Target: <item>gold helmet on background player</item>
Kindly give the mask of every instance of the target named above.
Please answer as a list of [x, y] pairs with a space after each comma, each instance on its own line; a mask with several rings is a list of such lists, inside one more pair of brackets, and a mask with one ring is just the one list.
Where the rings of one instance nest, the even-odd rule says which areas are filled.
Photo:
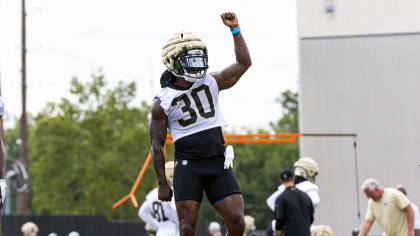
[[319, 167], [317, 163], [313, 158], [309, 157], [303, 157], [294, 163], [295, 171], [295, 175], [304, 177], [309, 181], [314, 182], [317, 175], [318, 175], [319, 171]]
[[174, 167], [174, 161], [170, 161], [165, 164], [165, 175], [168, 182], [168, 185], [169, 183], [171, 187], [173, 184]]
[[22, 233], [26, 236], [36, 236], [39, 230], [37, 225], [32, 222], [26, 222], [26, 223], [22, 225], [21, 229]]
[[249, 215], [245, 215], [245, 220], [246, 226], [245, 224], [245, 229], [244, 233], [247, 234], [251, 231], [254, 231], [256, 229], [255, 222], [255, 218]]
[[196, 37], [193, 33], [181, 31], [172, 35], [171, 37], [163, 46], [162, 56], [163, 62], [170, 72], [179, 77], [183, 77], [186, 81], [193, 82], [205, 77], [208, 67], [208, 62], [207, 49], [205, 45], [200, 38]]
[[331, 228], [329, 226], [325, 225], [318, 225], [318, 227], [317, 225], [315, 229], [311, 234], [311, 236], [333, 236], [333, 232]]

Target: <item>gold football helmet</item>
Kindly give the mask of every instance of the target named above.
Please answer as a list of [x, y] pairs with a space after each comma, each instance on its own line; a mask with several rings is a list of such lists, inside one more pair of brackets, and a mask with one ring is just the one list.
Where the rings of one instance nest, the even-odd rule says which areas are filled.
[[319, 172], [319, 167], [317, 163], [313, 158], [309, 157], [303, 157], [294, 163], [295, 171], [295, 175], [304, 177], [309, 181], [314, 182]]
[[311, 236], [333, 236], [333, 232], [331, 228], [329, 226], [325, 225], [318, 225], [315, 230], [311, 233]]
[[171, 71], [175, 76], [182, 77], [187, 81], [194, 82], [205, 77], [208, 67], [208, 62], [207, 49], [205, 45], [200, 38], [196, 37], [193, 33], [181, 31], [172, 35], [172, 36], [163, 46], [162, 56], [163, 62], [170, 72]]
[[26, 222], [26, 223], [22, 225], [21, 229], [22, 233], [26, 236], [36, 236], [39, 230], [38, 226], [35, 223], [31, 222]]
[[170, 161], [165, 164], [165, 175], [168, 182], [172, 187], [173, 184], [174, 167], [174, 161]]

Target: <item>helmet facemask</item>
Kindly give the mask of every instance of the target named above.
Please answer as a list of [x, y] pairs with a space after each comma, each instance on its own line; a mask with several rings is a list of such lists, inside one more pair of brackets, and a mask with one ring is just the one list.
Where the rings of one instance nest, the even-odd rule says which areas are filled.
[[183, 52], [176, 57], [175, 62], [175, 66], [178, 67], [181, 73], [179, 74], [175, 74], [176, 76], [183, 77], [186, 81], [193, 82], [197, 81], [197, 80], [205, 77], [208, 67], [208, 57], [205, 49], [191, 49]]

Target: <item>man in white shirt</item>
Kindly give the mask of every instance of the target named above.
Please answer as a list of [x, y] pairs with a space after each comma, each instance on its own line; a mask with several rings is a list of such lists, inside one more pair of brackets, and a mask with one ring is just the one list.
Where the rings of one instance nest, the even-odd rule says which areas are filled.
[[[154, 188], [146, 197], [145, 201], [142, 205], [139, 211], [139, 216], [145, 223], [149, 225], [156, 230], [156, 236], [174, 236], [179, 235], [178, 218], [174, 199], [169, 202], [162, 202], [158, 197], [158, 188]], [[170, 161], [165, 164], [165, 173], [168, 183], [172, 188], [174, 167], [174, 162]]]
[[[413, 208], [414, 214], [414, 228], [415, 236], [420, 236], [420, 219], [419, 210], [417, 206], [413, 203], [411, 201], [411, 207]], [[405, 187], [406, 186], [401, 185], [397, 185], [396, 189], [400, 191], [406, 196], [407, 196], [407, 191]]]

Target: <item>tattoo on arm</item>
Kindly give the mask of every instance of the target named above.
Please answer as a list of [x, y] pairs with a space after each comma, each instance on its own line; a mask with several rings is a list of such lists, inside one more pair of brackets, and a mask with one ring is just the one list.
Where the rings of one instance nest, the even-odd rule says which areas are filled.
[[236, 58], [236, 62], [226, 68], [220, 72], [212, 73], [216, 80], [220, 91], [231, 87], [237, 83], [240, 78], [247, 70], [252, 64], [249, 52], [245, 40], [240, 32], [234, 35], [233, 34], [235, 52]]
[[159, 185], [164, 185], [168, 183], [165, 176], [165, 158], [163, 149], [166, 140], [168, 124], [168, 120], [167, 116], [160, 105], [160, 100], [155, 98], [152, 108], [152, 115], [151, 120], [149, 124], [149, 133], [151, 144], [151, 150], [154, 167]]

